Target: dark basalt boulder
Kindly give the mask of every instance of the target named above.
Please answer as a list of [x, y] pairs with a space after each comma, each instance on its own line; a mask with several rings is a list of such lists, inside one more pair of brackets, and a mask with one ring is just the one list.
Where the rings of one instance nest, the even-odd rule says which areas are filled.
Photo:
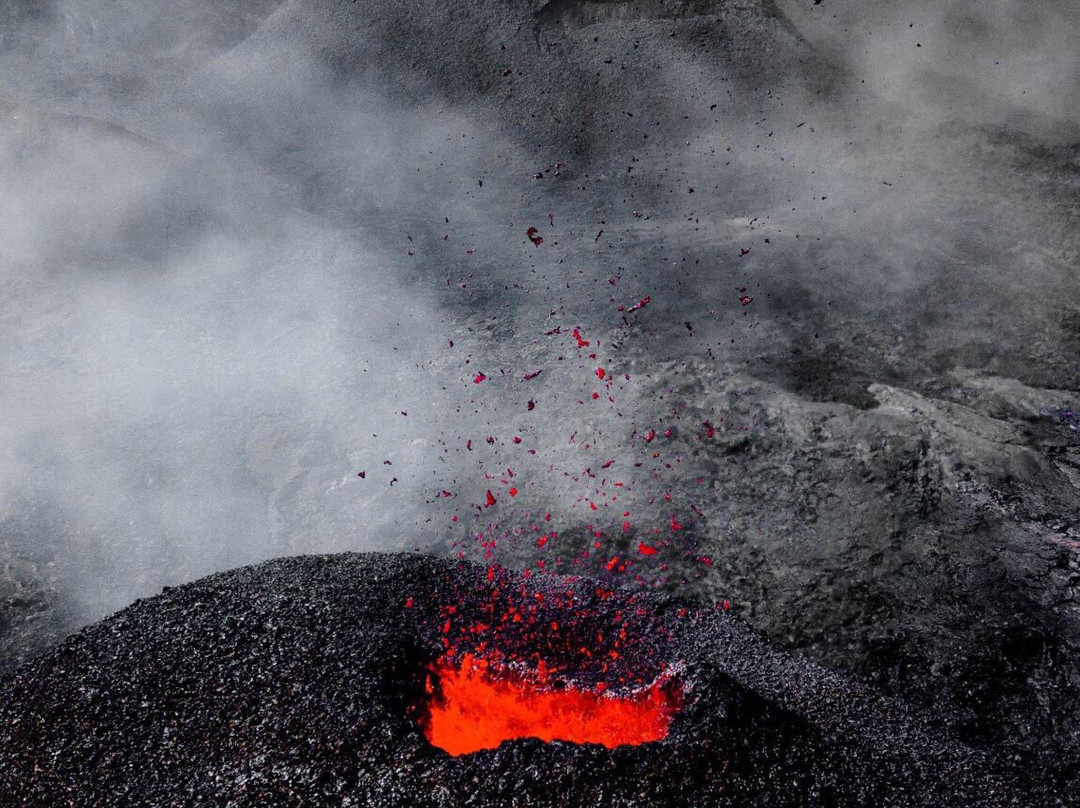
[[[720, 610], [688, 610], [674, 600], [607, 588], [588, 578], [522, 574], [422, 556], [349, 554], [287, 558], [219, 574], [136, 603], [25, 665], [0, 685], [0, 790], [13, 805], [733, 805], [1051, 805], [1054, 801], [996, 773], [982, 756], [947, 739], [932, 720], [803, 660], [773, 650], [744, 624]], [[421, 730], [428, 668], [445, 649], [448, 635], [457, 644], [486, 642], [524, 662], [554, 654], [568, 675], [592, 684], [668, 672], [684, 691], [684, 705], [660, 742], [616, 748], [522, 739], [458, 758], [428, 744]], [[562, 636], [577, 642], [617, 627], [623, 653], [604, 671], [554, 642], [553, 618], [563, 619]], [[525, 616], [502, 631], [470, 632], [492, 602]]]

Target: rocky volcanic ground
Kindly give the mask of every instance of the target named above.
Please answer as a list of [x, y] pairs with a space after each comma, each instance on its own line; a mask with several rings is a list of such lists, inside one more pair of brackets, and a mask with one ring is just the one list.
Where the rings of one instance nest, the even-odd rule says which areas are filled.
[[[218, 575], [135, 604], [21, 668], [4, 686], [10, 696], [0, 710], [0, 784], [15, 804], [140, 805], [258, 804], [263, 805], [884, 805], [1009, 805], [1052, 804], [1041, 784], [1018, 784], [987, 766], [987, 759], [950, 741], [924, 716], [806, 662], [771, 650], [739, 621], [712, 609], [691, 612], [668, 599], [608, 590], [587, 579], [486, 572], [483, 567], [416, 556], [344, 555], [288, 559]], [[684, 704], [663, 741], [619, 748], [526, 740], [456, 758], [428, 744], [420, 731], [426, 703], [425, 675], [449, 635], [453, 647], [485, 645], [530, 668], [541, 657], [568, 682], [611, 684], [609, 693], [643, 686], [667, 669], [684, 692]], [[469, 631], [513, 614], [523, 618], [500, 631]], [[589, 661], [566, 649], [586, 642], [597, 654]]]
[[[855, 2], [676, 0], [181, 2], [139, 11], [90, 2], [1, 3], [0, 170], [10, 191], [0, 203], [0, 408], [0, 672], [51, 649], [73, 630], [167, 586], [281, 555], [406, 549], [525, 570], [579, 574], [712, 607], [723, 602], [801, 671], [811, 662], [939, 723], [943, 733], [1022, 789], [1047, 788], [1065, 801], [1080, 781], [1080, 414], [1080, 323], [1076, 11], [1069, 2], [1003, 3], [978, 9], [905, 0], [877, 10]], [[99, 653], [107, 622], [61, 653]], [[47, 655], [9, 682], [54, 675]], [[518, 746], [497, 755], [594, 754]], [[923, 719], [882, 720], [882, 737]]]

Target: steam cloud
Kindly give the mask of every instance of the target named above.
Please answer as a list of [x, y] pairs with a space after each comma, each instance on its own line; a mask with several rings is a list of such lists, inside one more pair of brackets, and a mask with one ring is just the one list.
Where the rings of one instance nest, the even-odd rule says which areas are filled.
[[[723, 63], [684, 37], [659, 38], [655, 19], [616, 29], [605, 4], [549, 4], [549, 26], [530, 54], [512, 40], [505, 70], [543, 63], [547, 38], [608, 50], [567, 57], [569, 90], [526, 75], [501, 107], [454, 85], [466, 57], [447, 55], [447, 76], [402, 64], [355, 66], [363, 80], [345, 81], [335, 49], [366, 18], [377, 42], [379, 15], [324, 4], [57, 2], [0, 6], [5, 25], [3, 155], [0, 207], [0, 503], [0, 552], [48, 566], [80, 621], [88, 621], [160, 588], [229, 567], [290, 553], [443, 546], [476, 530], [517, 530], [551, 512], [556, 525], [583, 525], [581, 486], [568, 474], [623, 451], [629, 434], [665, 411], [673, 363], [706, 356], [804, 392], [865, 404], [858, 383], [902, 377], [915, 387], [947, 367], [973, 364], [1035, 383], [1080, 381], [1058, 358], [1080, 301], [1068, 257], [1052, 248], [1069, 217], [1035, 179], [1016, 180], [1015, 168], [1039, 146], [1075, 140], [1080, 104], [1074, 3], [950, 4], [781, 3], [778, 29], [814, 70], [805, 82], [778, 56], [753, 69], [778, 74], [775, 86]], [[584, 66], [606, 54], [650, 76], [647, 86], [610, 80], [596, 98], [606, 120], [578, 131], [579, 108], [549, 126], [528, 116], [547, 90], [570, 105], [592, 97]], [[666, 485], [693, 487], [694, 460], [660, 483], [626, 462], [627, 506], [644, 525], [665, 524], [669, 515], [651, 502]], [[820, 393], [790, 356], [804, 346], [835, 376], [854, 378], [852, 390]], [[530, 497], [494, 513], [475, 506], [511, 465]], [[589, 374], [606, 363], [617, 380], [612, 405], [577, 405], [602, 387]], [[599, 357], [581, 357], [569, 334], [578, 326]], [[629, 327], [617, 307], [652, 300]], [[546, 241], [535, 247], [524, 235], [532, 225]]]

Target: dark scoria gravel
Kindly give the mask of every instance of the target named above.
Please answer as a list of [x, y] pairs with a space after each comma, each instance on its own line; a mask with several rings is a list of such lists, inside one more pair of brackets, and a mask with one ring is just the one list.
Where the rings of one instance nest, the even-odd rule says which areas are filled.
[[[994, 774], [977, 754], [947, 739], [931, 721], [817, 666], [772, 649], [737, 619], [713, 609], [686, 612], [676, 601], [608, 589], [587, 578], [532, 576], [418, 555], [343, 555], [287, 558], [224, 573], [141, 600], [19, 668], [0, 685], [0, 792], [6, 805], [374, 805], [378, 806], [537, 805], [818, 805], [931, 806], [1050, 805], [1053, 801]], [[527, 662], [536, 654], [559, 657], [569, 681], [649, 677], [671, 670], [685, 691], [685, 705], [664, 742], [617, 748], [524, 740], [456, 759], [427, 743], [419, 727], [427, 666], [443, 652], [445, 636], [461, 651], [469, 636]], [[602, 636], [616, 636], [625, 628], [621, 657], [604, 673], [564, 652], [580, 641], [604, 651]], [[497, 635], [469, 633], [487, 603], [526, 616]], [[558, 633], [546, 629], [555, 617], [561, 620]]]

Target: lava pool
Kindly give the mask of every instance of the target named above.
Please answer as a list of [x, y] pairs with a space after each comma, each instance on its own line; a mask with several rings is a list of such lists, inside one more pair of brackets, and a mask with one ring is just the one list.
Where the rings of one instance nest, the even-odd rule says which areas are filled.
[[682, 690], [670, 680], [659, 680], [632, 693], [620, 694], [603, 688], [588, 690], [566, 685], [556, 686], [545, 669], [524, 673], [511, 671], [468, 653], [458, 664], [445, 659], [434, 667], [425, 688], [429, 699], [421, 725], [429, 742], [455, 756], [498, 747], [504, 741], [532, 738], [547, 742], [556, 740], [580, 744], [592, 743], [612, 748], [658, 741], [666, 738], [672, 718], [681, 706]]

